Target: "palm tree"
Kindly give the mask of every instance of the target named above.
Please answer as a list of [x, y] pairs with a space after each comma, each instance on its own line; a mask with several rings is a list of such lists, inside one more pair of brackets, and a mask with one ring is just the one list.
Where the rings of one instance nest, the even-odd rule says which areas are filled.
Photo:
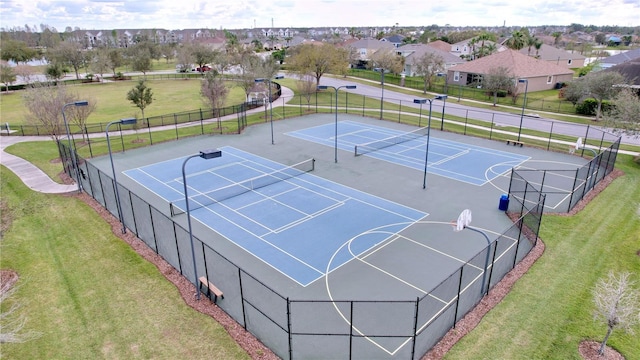
[[515, 50], [519, 50], [523, 48], [525, 46], [527, 37], [525, 33], [524, 32], [519, 30], [516, 30], [512, 32], [511, 37], [507, 41], [506, 45], [510, 48]]

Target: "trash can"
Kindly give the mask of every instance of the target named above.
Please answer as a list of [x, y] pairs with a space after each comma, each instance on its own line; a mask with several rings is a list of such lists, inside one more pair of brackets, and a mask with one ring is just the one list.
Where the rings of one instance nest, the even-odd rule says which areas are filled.
[[499, 210], [503, 211], [507, 211], [508, 209], [509, 202], [509, 198], [507, 194], [502, 194], [500, 198], [499, 205]]

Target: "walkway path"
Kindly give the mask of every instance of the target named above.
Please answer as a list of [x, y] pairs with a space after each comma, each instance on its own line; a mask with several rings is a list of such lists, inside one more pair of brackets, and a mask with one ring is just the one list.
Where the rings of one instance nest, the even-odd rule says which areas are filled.
[[[48, 136], [0, 136], [0, 164], [5, 166], [14, 173], [32, 190], [44, 193], [70, 193], [78, 190], [77, 184], [66, 185], [58, 183], [51, 179], [47, 174], [31, 163], [26, 160], [14, 155], [5, 152], [6, 148], [19, 142], [44, 141], [54, 141]], [[288, 88], [282, 87], [282, 97], [287, 98], [292, 98], [294, 94], [292, 90]], [[261, 106], [247, 111], [248, 114], [265, 111]], [[237, 115], [233, 114], [223, 118], [235, 119]], [[276, 100], [271, 104], [275, 107], [281, 106]], [[157, 127], [152, 131], [160, 131], [166, 129], [162, 127]], [[92, 134], [92, 136], [105, 136], [102, 134]], [[215, 119], [210, 120], [215, 122]]]

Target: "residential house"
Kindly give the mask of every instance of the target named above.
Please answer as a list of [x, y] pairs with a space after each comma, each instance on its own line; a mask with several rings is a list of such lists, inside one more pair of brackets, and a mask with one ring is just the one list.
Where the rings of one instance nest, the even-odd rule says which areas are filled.
[[559, 65], [564, 66], [569, 69], [577, 69], [585, 66], [586, 57], [578, 53], [572, 53], [543, 43], [539, 49], [526, 47], [518, 51], [521, 52], [520, 53]]
[[449, 52], [451, 51], [451, 44], [441, 40], [437, 40], [428, 43], [429, 46], [436, 48], [442, 51]]
[[405, 36], [397, 34], [395, 34], [390, 36], [382, 38], [380, 41], [385, 42], [389, 42], [395, 46], [396, 48], [402, 45], [405, 38]]
[[614, 66], [608, 68], [603, 71], [615, 71], [620, 73], [625, 79], [628, 84], [637, 89], [640, 89], [640, 54], [637, 58], [626, 61]]
[[394, 50], [395, 46], [389, 42], [385, 42], [372, 38], [368, 38], [366, 39], [362, 39], [352, 43], [348, 46], [355, 49], [358, 55], [359, 62], [355, 67], [365, 67], [371, 58], [374, 53], [380, 50]]
[[421, 75], [416, 73], [416, 65], [425, 54], [430, 53], [440, 56], [444, 61], [444, 70], [448, 69], [454, 66], [465, 63], [466, 61], [447, 52], [434, 47], [429, 44], [406, 44], [397, 48], [398, 54], [402, 55], [405, 59], [404, 73], [410, 76]]
[[528, 91], [539, 91], [553, 89], [560, 83], [568, 82], [573, 79], [573, 71], [564, 66], [555, 64], [526, 55], [514, 50], [509, 49], [479, 59], [455, 66], [447, 71], [447, 81], [449, 85], [456, 84], [465, 86], [472, 84], [481, 86], [483, 76], [487, 75], [494, 69], [501, 67], [507, 68], [512, 76], [518, 79], [526, 79], [526, 83], [518, 86], [526, 86]]
[[631, 50], [619, 53], [619, 54], [607, 57], [600, 60], [598, 67], [602, 69], [606, 69], [614, 66], [619, 65], [632, 60], [636, 58], [640, 57], [640, 48]]

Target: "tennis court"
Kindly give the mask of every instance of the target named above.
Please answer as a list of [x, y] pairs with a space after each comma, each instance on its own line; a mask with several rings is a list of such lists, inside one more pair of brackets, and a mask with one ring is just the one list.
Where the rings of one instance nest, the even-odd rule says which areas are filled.
[[[428, 128], [421, 128], [412, 132], [402, 132], [394, 129], [351, 121], [342, 121], [337, 124], [337, 137], [335, 124], [324, 124], [287, 133], [287, 135], [328, 146], [336, 146], [340, 149], [353, 152], [356, 156], [362, 155], [371, 157], [422, 171], [425, 169], [425, 159], [428, 163], [427, 172], [474, 185], [481, 186], [508, 172], [514, 167], [518, 166], [528, 160], [529, 156], [472, 145], [449, 140], [426, 136], [428, 132]], [[427, 139], [429, 139], [428, 146], [427, 156]]]
[[[223, 156], [214, 160], [192, 159], [186, 167], [190, 212], [193, 219], [199, 221], [302, 286], [307, 286], [362, 254], [414, 223], [426, 217], [426, 213], [311, 175], [314, 165], [313, 158], [290, 167], [229, 146], [220, 147]], [[181, 169], [186, 158], [180, 157], [125, 171], [124, 174], [167, 201], [174, 216], [185, 216], [184, 185]], [[373, 228], [385, 228], [384, 232], [371, 232], [351, 244], [351, 239], [371, 230]], [[348, 243], [352, 245], [347, 248], [343, 245]]]

